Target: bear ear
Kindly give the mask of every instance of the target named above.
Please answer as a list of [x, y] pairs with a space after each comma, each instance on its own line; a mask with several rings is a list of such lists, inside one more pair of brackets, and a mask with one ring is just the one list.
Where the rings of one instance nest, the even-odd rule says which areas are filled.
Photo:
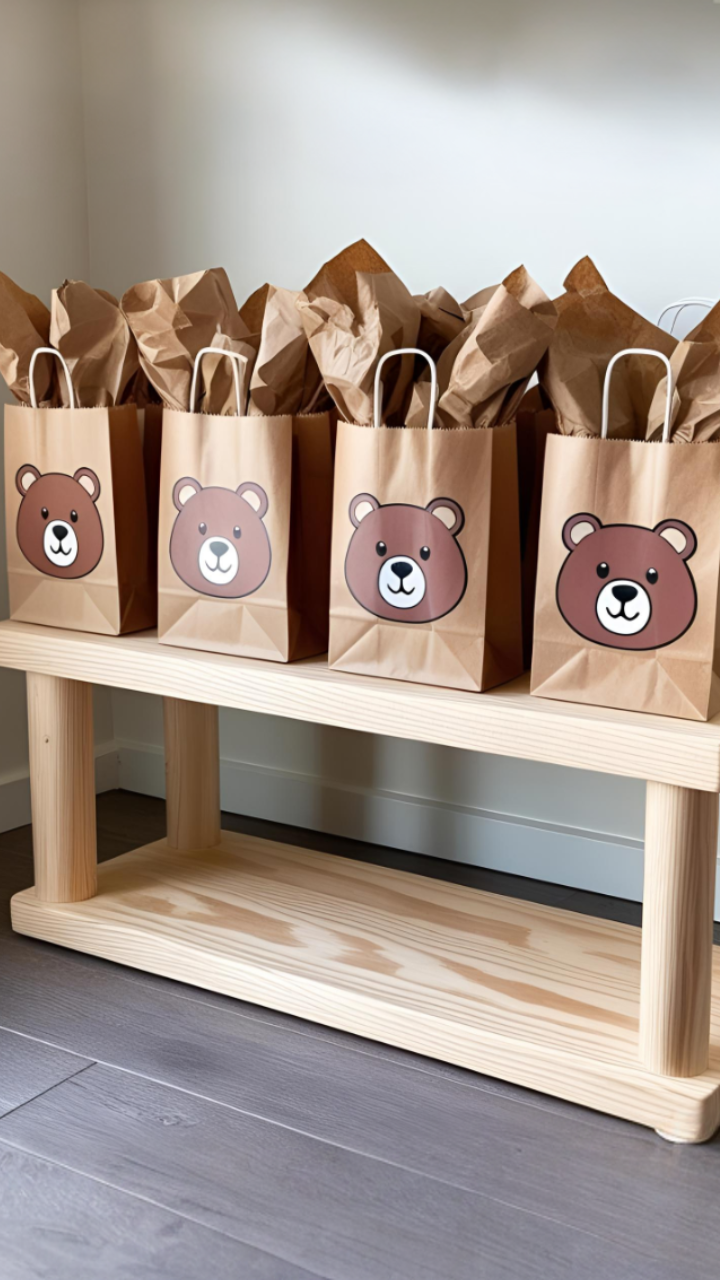
[[89, 468], [84, 467], [77, 469], [72, 478], [81, 485], [91, 498], [95, 503], [100, 493], [100, 482], [95, 472]]
[[602, 523], [596, 516], [586, 513], [580, 513], [569, 518], [565, 523], [562, 533], [563, 542], [571, 552], [588, 536], [602, 529]]
[[448, 498], [436, 498], [427, 505], [426, 510], [438, 518], [453, 536], [457, 536], [463, 527], [465, 519], [463, 509], [455, 500]]
[[653, 531], [665, 539], [685, 562], [696, 552], [697, 540], [695, 533], [684, 521], [669, 519], [663, 521], [656, 525]]
[[173, 490], [173, 503], [180, 512], [189, 499], [202, 491], [202, 487], [196, 479], [188, 477], [185, 477], [178, 480], [175, 484]]
[[34, 466], [30, 464], [25, 464], [19, 468], [16, 474], [16, 485], [21, 495], [24, 496], [36, 480], [40, 479], [41, 475], [40, 471]]
[[[256, 513], [261, 520], [268, 510], [269, 500], [266, 492], [260, 485], [253, 482], [245, 482], [238, 487], [236, 491], [237, 495], [244, 498]], [[248, 499], [247, 494], [253, 495]]]
[[371, 511], [378, 510], [380, 506], [379, 501], [374, 496], [367, 493], [360, 493], [351, 500], [349, 507], [349, 517], [355, 528], [358, 528], [361, 522]]

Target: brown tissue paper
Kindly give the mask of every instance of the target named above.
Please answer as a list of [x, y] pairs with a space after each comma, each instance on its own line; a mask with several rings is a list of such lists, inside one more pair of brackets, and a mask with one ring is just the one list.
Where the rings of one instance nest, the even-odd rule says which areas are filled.
[[250, 382], [250, 395], [247, 411], [249, 415], [304, 414], [326, 408], [329, 399], [325, 393], [319, 368], [312, 353], [297, 305], [300, 295], [295, 292], [265, 284], [251, 295], [240, 310], [240, 317], [247, 327], [257, 354]]
[[[194, 361], [199, 351], [208, 346], [234, 351], [245, 357], [246, 363], [241, 381], [242, 401], [246, 400], [256, 352], [247, 324], [240, 316], [226, 272], [218, 268], [168, 279], [155, 279], [134, 286], [124, 294], [121, 305], [139, 346], [141, 366], [166, 407], [187, 412]], [[231, 361], [209, 357], [203, 362], [204, 412], [212, 414], [235, 414], [237, 410]]]
[[[51, 306], [50, 344], [61, 353], [69, 367], [77, 404], [81, 407], [113, 407], [130, 400], [139, 369], [137, 345], [117, 300], [112, 295], [80, 281], [65, 281], [59, 289], [53, 290]], [[59, 380], [61, 404], [68, 405], [66, 381], [62, 376]]]
[[446, 427], [495, 427], [511, 421], [529, 380], [548, 348], [557, 318], [554, 305], [521, 265], [497, 287], [484, 290], [463, 305], [469, 321], [440, 356], [438, 367], [440, 394], [437, 412], [440, 423]]
[[[720, 440], [720, 303], [702, 320], [683, 340], [678, 342], [670, 358], [676, 385], [676, 395], [673, 415], [672, 440], [678, 443], [699, 443]], [[647, 426], [647, 440], [661, 439], [665, 413], [666, 381], [664, 376], [658, 386], [649, 411]]]
[[[540, 383], [558, 416], [558, 429], [561, 434], [591, 438], [600, 434], [603, 381], [608, 364], [613, 355], [626, 348], [641, 347], [657, 349], [670, 357], [678, 344], [676, 339], [641, 316], [612, 294], [591, 260], [586, 256], [572, 270], [565, 281], [566, 292], [555, 301], [558, 319], [553, 339], [539, 370]], [[648, 416], [662, 372], [658, 361], [637, 355], [619, 362], [613, 372], [608, 436], [620, 439], [644, 438]]]
[[[342, 416], [348, 421], [366, 425], [373, 420], [373, 380], [378, 359], [389, 350], [416, 346], [421, 322], [420, 307], [404, 285], [366, 241], [360, 240], [326, 263], [300, 296], [298, 307], [312, 350], [328, 390]], [[390, 423], [406, 403], [414, 371], [414, 359], [407, 357], [389, 364], [384, 379], [384, 417]]]
[[[14, 396], [22, 403], [30, 405], [28, 377], [30, 361], [36, 348], [49, 345], [50, 311], [37, 297], [21, 289], [4, 273], [0, 272], [0, 372]], [[35, 385], [38, 405], [51, 404], [56, 393], [55, 360], [44, 356], [35, 365]]]

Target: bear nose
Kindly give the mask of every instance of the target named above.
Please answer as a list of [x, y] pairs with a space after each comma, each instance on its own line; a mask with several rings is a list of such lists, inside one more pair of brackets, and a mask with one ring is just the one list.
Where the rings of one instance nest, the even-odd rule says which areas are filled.
[[210, 549], [217, 557], [221, 557], [227, 550], [227, 545], [224, 541], [214, 540], [210, 544]]
[[401, 582], [412, 573], [413, 566], [405, 561], [399, 561], [392, 566], [394, 574], [399, 578]]
[[612, 587], [612, 593], [617, 600], [622, 604], [629, 603], [638, 595], [637, 587], [621, 584]]
[[52, 533], [61, 544], [68, 532], [64, 525], [56, 524], [52, 526]]

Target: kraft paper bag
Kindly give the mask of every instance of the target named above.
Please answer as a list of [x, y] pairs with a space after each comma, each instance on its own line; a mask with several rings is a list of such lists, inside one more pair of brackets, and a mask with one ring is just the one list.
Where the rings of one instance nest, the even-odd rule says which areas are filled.
[[720, 656], [717, 645], [720, 568], [720, 448], [714, 443], [679, 443], [669, 437], [675, 389], [668, 363], [664, 441], [652, 442], [595, 437], [549, 436], [547, 441], [540, 536], [531, 691], [539, 696], [706, 721], [720, 709]]
[[[182, 412], [165, 408], [163, 420], [158, 557], [159, 589], [159, 636], [164, 644], [285, 662], [323, 652], [327, 647], [330, 525], [332, 496], [332, 450], [330, 414], [260, 416]], [[238, 408], [243, 407], [238, 380]]]
[[[5, 482], [10, 616], [17, 620], [105, 634], [127, 633], [154, 625], [156, 613], [152, 576], [142, 451], [135, 405], [113, 408], [47, 408], [17, 405], [5, 409]], [[66, 394], [72, 404], [72, 386], [68, 378]], [[29, 376], [31, 393], [33, 370], [31, 362]]]
[[514, 423], [489, 429], [399, 428], [381, 425], [376, 411], [377, 426], [338, 423], [332, 555], [329, 662], [332, 668], [480, 692], [512, 678], [522, 671], [520, 558], [516, 440]]

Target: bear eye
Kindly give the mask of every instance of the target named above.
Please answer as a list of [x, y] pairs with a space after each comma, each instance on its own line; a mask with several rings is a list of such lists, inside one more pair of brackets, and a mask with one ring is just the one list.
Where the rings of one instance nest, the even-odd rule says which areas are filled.
[[431, 552], [429, 547], [423, 546], [420, 550], [420, 555], [422, 560], [426, 561], [429, 559]]
[[241, 535], [241, 530], [239, 526], [235, 526], [233, 530], [233, 536], [237, 539], [239, 539]]
[[70, 514], [71, 521], [74, 523], [77, 522], [78, 518], [78, 514], [76, 510], [72, 510]]
[[658, 581], [658, 571], [654, 568], [649, 568], [646, 574], [646, 578], [649, 583], [653, 585]]
[[198, 527], [198, 532], [202, 535], [206, 534], [207, 530], [207, 526], [205, 522], [201, 522]]
[[45, 507], [44, 506], [41, 510], [41, 514], [43, 519], [47, 519], [49, 515], [49, 510]]
[[609, 571], [609, 565], [605, 562], [601, 562], [597, 567], [596, 573], [599, 578], [604, 579], [608, 577]]
[[378, 555], [382, 557], [386, 554], [387, 550], [387, 546], [383, 541], [379, 541], [376, 545], [376, 551]]

